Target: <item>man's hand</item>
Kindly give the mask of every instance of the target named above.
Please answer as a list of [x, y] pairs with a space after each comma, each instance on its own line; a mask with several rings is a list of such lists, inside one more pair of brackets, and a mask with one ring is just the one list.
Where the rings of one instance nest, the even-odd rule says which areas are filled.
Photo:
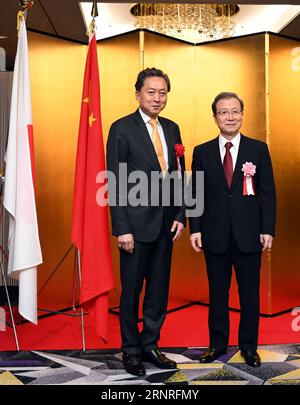
[[193, 248], [196, 252], [200, 252], [202, 249], [202, 245], [201, 234], [202, 233], [198, 232], [190, 235], [190, 241]]
[[260, 241], [263, 246], [262, 252], [263, 251], [267, 250], [265, 249], [271, 250], [272, 246], [273, 238], [273, 236], [268, 234], [260, 234]]
[[132, 234], [126, 234], [118, 236], [118, 247], [128, 253], [133, 253], [134, 245], [134, 239]]
[[174, 221], [172, 226], [171, 231], [172, 232], [176, 231], [176, 232], [172, 240], [174, 242], [179, 239], [183, 231], [184, 227], [184, 226], [181, 222], [177, 221]]

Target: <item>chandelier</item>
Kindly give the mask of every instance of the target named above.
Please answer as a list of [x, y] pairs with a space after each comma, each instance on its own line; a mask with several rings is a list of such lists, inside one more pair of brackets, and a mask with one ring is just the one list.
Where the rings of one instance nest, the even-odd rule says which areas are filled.
[[141, 29], [145, 28], [159, 32], [168, 35], [186, 39], [195, 42], [201, 42], [231, 37], [234, 32], [234, 25], [231, 17], [239, 11], [238, 5], [230, 4], [189, 4], [159, 3], [154, 4], [146, 3], [136, 3], [130, 8], [130, 13], [137, 18], [136, 27]]

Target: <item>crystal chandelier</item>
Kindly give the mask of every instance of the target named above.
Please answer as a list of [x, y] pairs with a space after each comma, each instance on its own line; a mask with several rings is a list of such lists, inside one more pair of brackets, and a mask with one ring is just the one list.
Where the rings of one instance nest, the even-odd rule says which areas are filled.
[[239, 11], [238, 5], [230, 4], [185, 4], [163, 3], [149, 4], [151, 3], [135, 3], [130, 10], [131, 14], [137, 18], [136, 27], [141, 29], [145, 28], [159, 32], [168, 35], [189, 40], [193, 42], [201, 42], [231, 37], [234, 32], [234, 25], [231, 17]]

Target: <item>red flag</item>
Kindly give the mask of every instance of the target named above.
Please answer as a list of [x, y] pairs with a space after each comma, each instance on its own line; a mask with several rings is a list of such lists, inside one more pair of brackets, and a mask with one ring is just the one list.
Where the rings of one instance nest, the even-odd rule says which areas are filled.
[[100, 94], [96, 39], [94, 34], [89, 44], [85, 70], [81, 110], [80, 125], [78, 138], [73, 206], [72, 231], [72, 241], [79, 251], [81, 256], [81, 269], [82, 279], [80, 293], [80, 304], [94, 316], [96, 321], [96, 332], [107, 342], [108, 308], [108, 293], [113, 287], [113, 275], [108, 226], [108, 206], [98, 206], [96, 199], [97, 187], [96, 178], [98, 173], [105, 170], [105, 161], [100, 110]]

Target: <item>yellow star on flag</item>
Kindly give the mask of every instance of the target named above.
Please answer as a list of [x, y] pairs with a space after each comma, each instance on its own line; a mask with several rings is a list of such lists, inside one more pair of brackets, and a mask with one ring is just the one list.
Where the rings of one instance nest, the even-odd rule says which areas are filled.
[[87, 97], [83, 99], [83, 102], [88, 103], [89, 103], [89, 97]]
[[93, 124], [93, 122], [97, 120], [98, 119], [94, 118], [93, 113], [89, 116], [89, 124], [91, 128]]

